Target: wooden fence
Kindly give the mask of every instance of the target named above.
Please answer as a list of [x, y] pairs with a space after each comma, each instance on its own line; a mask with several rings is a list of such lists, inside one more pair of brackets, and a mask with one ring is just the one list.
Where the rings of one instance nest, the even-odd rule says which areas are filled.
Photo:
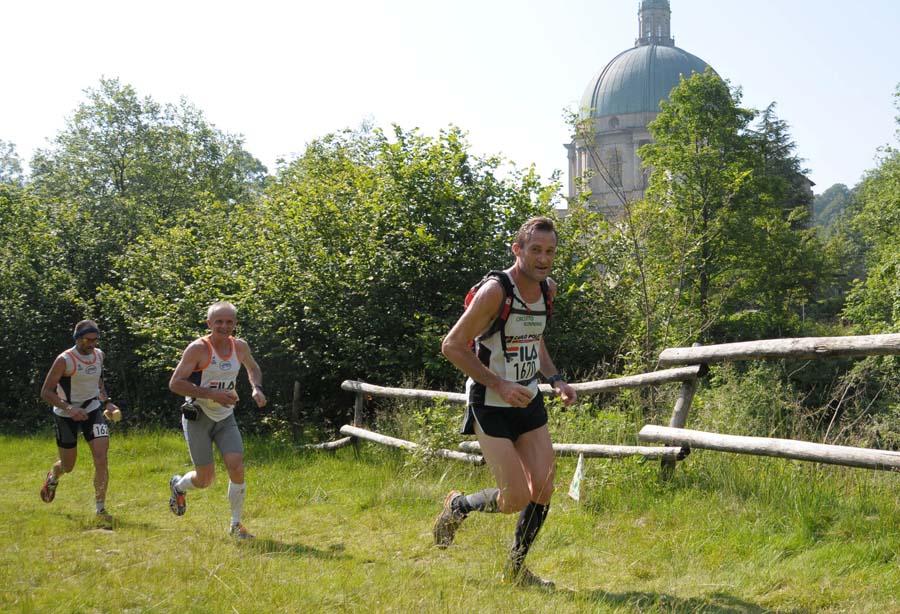
[[[314, 445], [309, 447], [324, 450], [334, 450], [362, 439], [388, 446], [412, 451], [420, 449], [419, 444], [385, 435], [362, 428], [366, 398], [379, 397], [432, 401], [439, 399], [455, 404], [466, 404], [466, 395], [462, 393], [389, 387], [380, 386], [358, 381], [349, 380], [342, 383], [342, 388], [355, 394], [353, 425], [343, 425], [339, 431], [346, 437], [333, 441]], [[696, 388], [696, 380], [703, 370], [702, 366], [689, 366], [623, 377], [571, 384], [580, 395], [680, 382], [683, 389], [675, 405], [672, 420], [677, 424], [681, 415], [686, 413]], [[624, 446], [584, 443], [555, 443], [554, 450], [558, 456], [582, 455], [586, 457], [613, 458], [640, 456], [649, 459], [660, 459], [668, 466], [674, 466], [675, 462], [684, 458], [688, 451], [681, 447]], [[461, 452], [446, 450], [428, 450], [427, 452], [443, 458], [478, 464], [484, 462], [477, 442], [468, 441], [460, 444]], [[541, 393], [548, 395], [553, 393], [552, 387], [542, 383], [539, 387]]]
[[[780, 339], [666, 349], [660, 353], [660, 365], [689, 365], [624, 377], [571, 384], [580, 395], [680, 382], [681, 388], [667, 427], [647, 424], [639, 433], [640, 441], [667, 444], [663, 447], [606, 445], [593, 443], [554, 443], [553, 448], [557, 456], [582, 455], [586, 457], [621, 458], [638, 455], [648, 459], [661, 459], [662, 477], [668, 477], [677, 464], [694, 448], [749, 454], [884, 470], [900, 471], [900, 452], [885, 451], [791, 440], [718, 434], [685, 429], [699, 378], [706, 374], [709, 364], [728, 361], [789, 358], [794, 359], [816, 359], [900, 354], [900, 334]], [[419, 450], [419, 444], [363, 429], [363, 416], [367, 397], [382, 397], [412, 400], [444, 400], [453, 404], [466, 404], [466, 395], [461, 393], [388, 387], [350, 380], [342, 382], [342, 388], [355, 394], [353, 424], [340, 427], [343, 438], [309, 447], [331, 450], [355, 443], [360, 439], [407, 450]], [[460, 444], [461, 452], [446, 450], [428, 450], [432, 455], [480, 465], [483, 461], [477, 441], [467, 441]], [[553, 389], [541, 383], [540, 393], [551, 394]]]
[[[639, 433], [639, 440], [644, 441], [742, 454], [761, 455], [806, 461], [882, 470], [900, 471], [900, 453], [896, 452], [783, 439], [739, 436], [690, 430], [684, 429], [690, 403], [687, 403], [677, 424], [670, 422], [669, 428], [647, 424]], [[698, 364], [705, 365], [728, 361], [767, 359], [817, 359], [900, 354], [900, 334], [883, 334], [879, 335], [779, 339], [665, 349], [660, 355], [660, 365]]]

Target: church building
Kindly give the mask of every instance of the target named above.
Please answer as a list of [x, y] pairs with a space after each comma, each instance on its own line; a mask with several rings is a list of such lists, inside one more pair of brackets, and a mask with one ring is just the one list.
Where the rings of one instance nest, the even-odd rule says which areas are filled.
[[[568, 151], [569, 198], [590, 187], [593, 206], [611, 220], [621, 219], [623, 211], [623, 198], [630, 202], [642, 198], [649, 176], [637, 156], [637, 149], [652, 140], [646, 126], [658, 115], [660, 101], [666, 100], [682, 76], [688, 77], [694, 72], [702, 73], [708, 66], [703, 60], [675, 46], [670, 29], [671, 10], [668, 0], [641, 0], [639, 7], [639, 34], [634, 46], [615, 56], [588, 84], [580, 104], [578, 133], [566, 147]], [[580, 185], [576, 178], [583, 178], [589, 185]]]

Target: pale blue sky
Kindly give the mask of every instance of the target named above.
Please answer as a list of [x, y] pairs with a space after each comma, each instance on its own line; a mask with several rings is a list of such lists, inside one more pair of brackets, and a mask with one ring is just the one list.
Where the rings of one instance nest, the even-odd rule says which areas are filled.
[[[562, 111], [576, 108], [587, 83], [617, 53], [633, 46], [637, 33], [638, 0], [460, 0], [436, 2], [425, 0], [317, 0], [313, 2], [103, 1], [32, 2], [4, 3], [0, 31], [4, 90], [0, 98], [0, 139], [14, 142], [25, 161], [64, 125], [64, 120], [101, 76], [117, 77], [160, 102], [173, 102], [185, 95], [222, 130], [245, 135], [247, 148], [273, 170], [276, 158], [302, 151], [309, 140], [369, 119], [384, 127], [392, 123], [433, 134], [452, 123], [468, 131], [476, 153], [500, 153], [522, 167], [533, 162], [544, 177], [555, 169], [566, 170], [564, 143], [571, 136]], [[804, 0], [670, 0], [675, 44], [710, 63], [718, 73], [743, 88], [745, 105], [760, 108], [775, 99], [780, 117], [787, 121], [819, 193], [837, 181], [853, 186], [873, 164], [879, 146], [896, 141], [892, 93], [900, 78], [900, 2], [893, 0], [824, 1]]]

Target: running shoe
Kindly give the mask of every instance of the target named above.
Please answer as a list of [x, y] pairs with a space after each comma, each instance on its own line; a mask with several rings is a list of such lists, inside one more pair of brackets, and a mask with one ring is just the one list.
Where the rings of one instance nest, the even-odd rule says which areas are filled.
[[182, 476], [175, 474], [170, 480], [169, 484], [171, 493], [169, 503], [170, 510], [177, 516], [181, 516], [185, 514], [186, 508], [186, 499], [185, 494], [181, 492], [176, 488], [176, 484], [181, 480]]
[[58, 485], [58, 480], [54, 480], [52, 470], [46, 476], [40, 491], [40, 496], [42, 501], [49, 503], [53, 501], [55, 497], [55, 493]]
[[523, 566], [515, 567], [511, 563], [507, 563], [504, 572], [504, 579], [508, 582], [517, 586], [524, 587], [534, 587], [546, 590], [551, 590], [555, 589], [555, 583], [549, 580], [544, 579], [531, 572], [530, 570]]
[[229, 535], [238, 540], [246, 540], [253, 539], [256, 537], [250, 533], [242, 523], [235, 523], [237, 524], [232, 524], [229, 533]]
[[452, 503], [458, 497], [464, 494], [459, 491], [453, 490], [448, 493], [444, 501], [442, 509], [435, 520], [433, 527], [434, 544], [440, 548], [445, 548], [451, 545], [455, 537], [455, 534], [462, 522], [466, 517], [466, 515], [454, 509]]
[[96, 512], [97, 521], [102, 527], [111, 529], [113, 525], [114, 520], [112, 515], [104, 508]]

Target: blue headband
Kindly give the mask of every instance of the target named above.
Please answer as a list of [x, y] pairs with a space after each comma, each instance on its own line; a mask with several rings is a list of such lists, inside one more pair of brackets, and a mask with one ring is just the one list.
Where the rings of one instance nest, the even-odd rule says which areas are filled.
[[90, 326], [83, 329], [73, 334], [73, 340], [77, 340], [83, 336], [90, 333], [97, 333], [99, 336], [99, 331], [96, 327]]

